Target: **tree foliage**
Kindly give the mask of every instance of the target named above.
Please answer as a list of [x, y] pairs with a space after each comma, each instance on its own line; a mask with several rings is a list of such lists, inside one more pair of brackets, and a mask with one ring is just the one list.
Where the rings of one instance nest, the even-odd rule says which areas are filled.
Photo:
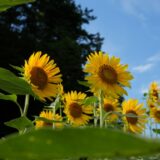
[[100, 50], [102, 44], [103, 38], [101, 38], [99, 33], [90, 33], [82, 26], [85, 24], [89, 24], [91, 20], [95, 20], [96, 17], [92, 15], [92, 10], [87, 9], [82, 9], [81, 6], [76, 5], [73, 0], [38, 0], [33, 3], [31, 3], [14, 7], [5, 12], [0, 13], [0, 43], [1, 57], [0, 61], [1, 67], [8, 67], [8, 64], [19, 65], [23, 65], [25, 59], [27, 59], [32, 52], [40, 50], [49, 54], [55, 60], [57, 64], [60, 68], [63, 75], [63, 83], [66, 91], [68, 90], [75, 89], [79, 90], [84, 89], [77, 82], [77, 80], [83, 80], [84, 74], [82, 71], [82, 66], [85, 61], [86, 56], [91, 52], [96, 50]]

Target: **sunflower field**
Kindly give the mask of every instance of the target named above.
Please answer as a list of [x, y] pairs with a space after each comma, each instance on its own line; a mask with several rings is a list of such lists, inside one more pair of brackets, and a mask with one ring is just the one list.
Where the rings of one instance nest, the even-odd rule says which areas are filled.
[[[160, 87], [158, 83], [154, 81], [148, 87], [148, 92], [144, 94], [145, 104], [141, 103], [136, 99], [129, 98], [128, 100], [122, 100], [123, 95], [127, 95], [126, 87], [131, 88], [131, 82], [134, 77], [128, 69], [128, 64], [122, 64], [120, 58], [108, 54], [100, 51], [96, 51], [89, 54], [83, 67], [83, 71], [86, 75], [84, 81], [78, 81], [79, 84], [88, 87], [85, 93], [74, 90], [65, 93], [63, 86], [63, 80], [61, 70], [54, 60], [46, 53], [40, 51], [32, 53], [25, 61], [22, 67], [16, 66], [12, 66], [20, 76], [17, 76], [9, 70], [0, 67], [0, 89], [7, 94], [0, 93], [0, 99], [10, 101], [16, 104], [19, 110], [21, 116], [15, 119], [5, 122], [5, 125], [17, 129], [17, 133], [12, 134], [0, 139], [0, 159], [5, 160], [43, 160], [62, 159], [69, 160], [74, 159], [87, 160], [91, 159], [106, 160], [116, 159], [117, 160], [140, 160], [144, 159], [149, 160], [156, 160], [160, 159], [160, 142], [158, 138], [160, 133], [160, 129], [158, 125], [160, 122]], [[35, 116], [32, 122], [27, 115], [28, 111], [31, 110], [30, 101], [31, 96], [45, 105], [39, 116]], [[2, 5], [0, 3], [0, 11], [3, 11], [12, 6], [32, 1], [33, 0], [15, 1], [12, 2], [5, 0]], [[18, 96], [24, 96], [24, 105], [22, 106], [18, 101]]]

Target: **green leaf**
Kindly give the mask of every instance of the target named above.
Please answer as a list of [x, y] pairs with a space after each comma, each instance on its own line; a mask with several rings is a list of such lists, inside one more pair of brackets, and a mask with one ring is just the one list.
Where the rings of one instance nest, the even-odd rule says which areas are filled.
[[8, 126], [16, 129], [20, 131], [25, 130], [23, 129], [29, 128], [34, 126], [32, 122], [33, 121], [31, 121], [26, 117], [20, 117], [15, 119], [14, 119], [4, 123], [4, 124]]
[[[122, 116], [121, 112], [110, 111], [108, 112], [104, 112], [103, 121], [107, 120], [105, 119], [109, 117], [108, 116], [112, 114], [116, 114], [117, 116], [122, 117]], [[133, 116], [132, 115], [132, 117], [133, 117]]]
[[56, 98], [55, 103], [55, 111], [61, 107], [61, 103], [59, 98], [58, 101]]
[[79, 82], [77, 83], [86, 87], [90, 87], [90, 84], [86, 81], [82, 81], [78, 80], [77, 82]]
[[128, 114], [124, 114], [121, 116], [132, 117], [137, 117], [142, 118], [146, 118], [146, 116], [145, 115], [141, 116], [138, 116], [132, 113], [126, 113]]
[[11, 95], [7, 95], [0, 93], [0, 99], [5, 100], [14, 101], [12, 102], [17, 102], [17, 96], [13, 94]]
[[25, 160], [34, 159], [43, 160], [56, 159], [60, 159], [64, 158], [69, 159], [74, 159], [82, 157], [95, 158], [105, 158], [109, 157], [113, 158], [116, 157], [139, 156], [153, 154], [158, 153], [160, 149], [160, 145], [157, 141], [153, 141], [140, 138], [133, 135], [127, 134], [117, 131], [107, 129], [93, 128], [70, 128], [55, 130], [48, 128], [45, 129], [35, 130], [22, 135], [13, 135], [5, 139], [0, 141], [0, 159], [15, 159], [13, 160], [21, 159]]
[[155, 129], [152, 129], [154, 133], [155, 132], [156, 134], [160, 134], [160, 129], [159, 128], [157, 129], [153, 128]]
[[11, 67], [18, 71], [23, 72], [25, 70], [23, 68], [18, 66], [12, 65], [10, 65]]
[[47, 108], [54, 108], [55, 111], [61, 107], [61, 103], [60, 98], [61, 97], [57, 96], [54, 102], [53, 102], [48, 106], [44, 106]]
[[90, 105], [95, 103], [98, 102], [98, 98], [95, 96], [91, 96], [89, 97], [88, 97], [85, 99], [84, 100], [82, 103], [85, 105]]
[[23, 4], [31, 2], [34, 2], [36, 0], [0, 0], [0, 12], [3, 11], [7, 10], [9, 8], [14, 6]]
[[36, 120], [41, 121], [43, 121], [47, 123], [52, 123], [50, 124], [58, 122], [59, 123], [63, 122], [64, 121], [60, 121], [52, 120], [42, 117], [35, 116], [35, 120], [38, 121]]
[[15, 75], [10, 71], [6, 69], [0, 67], [0, 89], [1, 89], [9, 93], [19, 95], [24, 95], [29, 94], [37, 98], [33, 91], [32, 91], [31, 87], [24, 79], [20, 78]]
[[149, 93], [144, 93], [143, 95], [145, 98], [148, 94]]

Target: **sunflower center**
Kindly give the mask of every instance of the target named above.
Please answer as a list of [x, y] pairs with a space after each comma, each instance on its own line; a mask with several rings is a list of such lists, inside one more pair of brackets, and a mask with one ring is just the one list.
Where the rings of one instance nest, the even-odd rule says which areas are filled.
[[43, 90], [47, 84], [48, 80], [48, 77], [46, 73], [42, 68], [38, 67], [33, 67], [30, 73], [31, 74], [31, 78], [30, 79], [32, 84], [35, 84], [33, 85], [38, 86], [38, 89]]
[[155, 106], [152, 104], [149, 105], [150, 108], [154, 108]]
[[[126, 117], [128, 122], [129, 123], [133, 124], [133, 125], [137, 123], [138, 119], [138, 117]], [[131, 115], [132, 116], [137, 116], [137, 113], [134, 111], [131, 110], [127, 112], [127, 114], [132, 114]], [[130, 115], [129, 115], [129, 116], [130, 116]]]
[[45, 122], [44, 121], [43, 126], [48, 127], [53, 126], [53, 123]]
[[155, 96], [157, 100], [159, 96], [158, 94], [158, 91], [157, 90], [153, 90], [152, 96], [153, 94], [154, 98]]
[[159, 120], [160, 118], [160, 111], [156, 111], [155, 114], [155, 118], [156, 116]]
[[107, 113], [108, 112], [114, 111], [114, 109], [112, 105], [108, 103], [106, 104], [104, 104], [104, 109]]
[[82, 113], [82, 107], [77, 103], [71, 103], [69, 109], [70, 113], [72, 117], [77, 118], [81, 117]]
[[102, 81], [106, 83], [113, 84], [117, 83], [118, 77], [117, 73], [114, 68], [108, 65], [105, 65], [105, 64], [99, 67], [99, 69], [98, 74]]

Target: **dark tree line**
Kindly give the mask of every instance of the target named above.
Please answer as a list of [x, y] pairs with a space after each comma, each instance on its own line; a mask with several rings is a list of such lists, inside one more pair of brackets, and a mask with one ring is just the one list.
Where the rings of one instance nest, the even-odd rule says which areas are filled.
[[[82, 65], [85, 63], [86, 57], [90, 52], [100, 50], [103, 40], [99, 33], [90, 33], [84, 29], [83, 24], [89, 24], [91, 20], [95, 20], [96, 17], [92, 15], [92, 10], [87, 9], [83, 9], [79, 6], [75, 4], [74, 0], [37, 0], [36, 2], [28, 4], [18, 6], [10, 8], [5, 12], [0, 12], [0, 67], [8, 68], [11, 70], [10, 64], [21, 66], [24, 64], [24, 59], [27, 59], [33, 52], [41, 50], [44, 53], [48, 53], [55, 61], [60, 68], [63, 76], [63, 83], [65, 91], [74, 90], [83, 91], [87, 89], [77, 83], [77, 80], [84, 80], [84, 74], [82, 71]], [[3, 136], [13, 131], [3, 125], [3, 121], [4, 122], [19, 116], [19, 112], [17, 108], [13, 103], [9, 102], [1, 101], [0, 104], [1, 108], [0, 117], [0, 136]], [[32, 99], [31, 105], [32, 109], [29, 109], [29, 114], [30, 118], [34, 118], [30, 115], [37, 115], [42, 108], [42, 104], [40, 104]], [[19, 100], [21, 102], [21, 96]]]
[[83, 80], [84, 76], [82, 69], [82, 65], [85, 61], [86, 56], [91, 52], [96, 50], [100, 50], [102, 44], [103, 38], [100, 37], [99, 33], [93, 34], [86, 31], [83, 27], [84, 24], [89, 24], [90, 21], [95, 20], [95, 16], [92, 15], [92, 10], [87, 9], [83, 9], [79, 6], [77, 6], [73, 0], [38, 0], [33, 3], [15, 7], [10, 9], [6, 12], [0, 14], [0, 47], [1, 57], [0, 61], [1, 67], [6, 67], [10, 64], [19, 65], [23, 65], [25, 59], [29, 57], [29, 55], [35, 51], [39, 51], [40, 50], [49, 54], [56, 62], [60, 68], [63, 75], [63, 83], [66, 90], [76, 89], [81, 91], [82, 87], [78, 84], [77, 85], [77, 80]]

